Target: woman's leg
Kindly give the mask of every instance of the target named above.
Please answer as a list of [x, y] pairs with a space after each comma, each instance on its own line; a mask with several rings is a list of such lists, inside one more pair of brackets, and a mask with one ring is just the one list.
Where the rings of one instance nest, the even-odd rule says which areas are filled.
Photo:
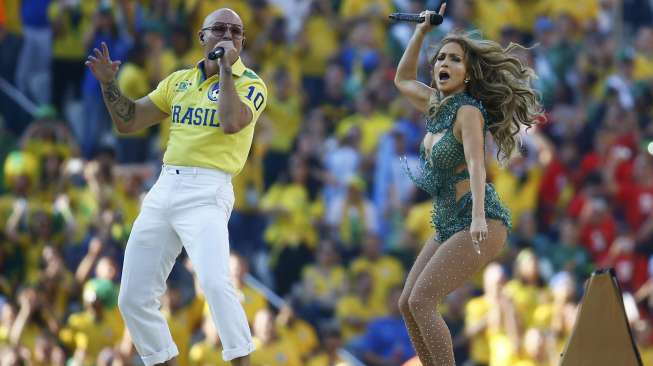
[[408, 301], [410, 311], [419, 328], [423, 340], [437, 366], [455, 366], [450, 332], [444, 320], [438, 311], [437, 307], [444, 297], [470, 279], [475, 273], [499, 254], [506, 240], [507, 231], [502, 222], [494, 220], [488, 220], [488, 237], [481, 245], [481, 254], [477, 253], [468, 230], [458, 232], [442, 244], [431, 258], [419, 276], [410, 294]]
[[422, 337], [418, 326], [409, 308], [409, 297], [420, 274], [436, 251], [440, 244], [432, 236], [425, 244], [415, 261], [408, 275], [401, 295], [399, 301], [399, 307], [411, 339], [421, 363], [425, 366], [431, 366], [435, 364], [429, 350], [426, 346]]

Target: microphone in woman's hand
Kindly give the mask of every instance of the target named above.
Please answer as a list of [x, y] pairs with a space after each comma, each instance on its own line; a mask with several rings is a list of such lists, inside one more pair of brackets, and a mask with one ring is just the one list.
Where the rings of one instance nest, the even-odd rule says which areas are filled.
[[[397, 22], [403, 22], [422, 23], [427, 19], [419, 14], [401, 13], [393, 13], [389, 15], [390, 19]], [[431, 25], [440, 25], [443, 21], [443, 17], [438, 14], [430, 14], [430, 18], [429, 20]]]

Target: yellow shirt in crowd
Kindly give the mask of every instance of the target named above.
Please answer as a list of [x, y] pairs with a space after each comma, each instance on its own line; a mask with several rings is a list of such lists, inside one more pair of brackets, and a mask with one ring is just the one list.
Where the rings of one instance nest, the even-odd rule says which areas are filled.
[[391, 11], [393, 7], [392, 0], [342, 0], [339, 11], [341, 18], [347, 20], [362, 16], [366, 14], [374, 13], [370, 20], [374, 38], [376, 45], [381, 46], [385, 44], [385, 34], [387, 26], [387, 16]]
[[335, 363], [329, 363], [329, 356], [325, 353], [320, 353], [309, 360], [307, 365], [310, 366], [349, 366], [349, 364], [343, 359], [338, 356], [335, 361]]
[[345, 322], [345, 319], [349, 317], [354, 317], [364, 321], [368, 321], [376, 317], [383, 316], [386, 312], [386, 305], [371, 299], [369, 303], [365, 303], [361, 297], [357, 295], [352, 294], [341, 297], [336, 304], [336, 312], [335, 316], [339, 323], [341, 328], [343, 341], [346, 342], [356, 336], [360, 335], [365, 332], [365, 327], [358, 328]]
[[[325, 73], [328, 62], [338, 51], [338, 36], [332, 24], [330, 24], [325, 16], [316, 14], [306, 20], [302, 34], [300, 36], [306, 39], [307, 47], [305, 53], [301, 53], [300, 63], [303, 75], [307, 76], [322, 77]], [[313, 40], [319, 39], [319, 43]]]
[[389, 290], [393, 287], [403, 283], [405, 271], [400, 261], [391, 256], [384, 255], [380, 257], [375, 261], [371, 261], [365, 257], [360, 257], [352, 261], [350, 265], [351, 273], [356, 274], [364, 271], [372, 274], [373, 286], [372, 296], [375, 302], [379, 304], [386, 304]]
[[185, 366], [189, 365], [189, 350], [194, 329], [193, 328], [199, 324], [202, 318], [203, 305], [204, 303], [203, 297], [197, 296], [192, 303], [172, 314], [168, 312], [164, 312], [167, 321], [172, 335], [179, 350], [178, 362], [180, 366]]
[[209, 343], [205, 341], [195, 343], [191, 348], [189, 354], [189, 364], [192, 366], [228, 366], [232, 363], [223, 360], [222, 353], [222, 348]]
[[270, 123], [270, 138], [269, 149], [276, 152], [287, 153], [291, 152], [295, 139], [299, 131], [303, 114], [301, 109], [301, 105], [298, 95], [291, 95], [285, 100], [281, 100], [272, 95], [269, 104], [266, 110], [265, 115]]
[[509, 26], [517, 28], [521, 13], [518, 6], [514, 0], [485, 0], [474, 2], [474, 24], [483, 32], [481, 37], [498, 40], [502, 29]]
[[327, 273], [320, 272], [315, 265], [306, 265], [302, 272], [302, 278], [309, 281], [312, 285], [314, 294], [318, 297], [324, 297], [330, 294], [340, 294], [344, 289], [346, 281], [346, 270], [341, 266], [337, 266], [333, 268]]
[[148, 94], [151, 88], [150, 87], [148, 77], [145, 69], [135, 64], [130, 62], [121, 67], [118, 77], [118, 86], [124, 95], [132, 99], [138, 99]]
[[517, 351], [514, 344], [505, 332], [505, 331], [498, 329], [488, 329], [487, 333], [490, 352], [490, 357], [489, 366], [507, 366], [512, 364]]
[[265, 108], [267, 97], [267, 89], [264, 83], [251, 69], [247, 69], [239, 58], [232, 66], [235, 87], [241, 101], [251, 109], [253, 115], [251, 123], [237, 133], [225, 134], [222, 130], [218, 116], [219, 74], [206, 78], [202, 61], [193, 69], [177, 71], [159, 83], [158, 87], [148, 96], [156, 106], [171, 117], [170, 137], [163, 160], [165, 164], [219, 169], [233, 175], [237, 175], [244, 166], [251, 145], [256, 121]]
[[232, 179], [232, 183], [234, 188], [235, 199], [234, 206], [234, 211], [250, 213], [256, 210], [263, 195], [264, 186], [263, 179], [263, 168], [260, 145], [254, 144], [244, 167], [242, 171], [237, 176]]
[[542, 304], [547, 297], [546, 291], [535, 286], [526, 285], [518, 280], [514, 279], [507, 282], [505, 286], [505, 292], [512, 300], [515, 305], [519, 316], [525, 329], [537, 326], [536, 317], [535, 317], [538, 306]]
[[80, 3], [73, 11], [79, 11], [78, 20], [73, 19], [74, 14], [70, 11], [65, 11], [61, 3], [57, 1], [51, 2], [48, 8], [48, 19], [52, 25], [61, 19], [61, 30], [57, 32], [53, 32], [52, 50], [54, 59], [73, 61], [80, 61], [85, 58], [87, 51], [84, 46], [83, 38], [88, 29], [92, 24], [94, 12], [96, 11], [97, 1], [91, 0], [80, 1]]
[[635, 56], [634, 62], [633, 79], [639, 81], [647, 80], [653, 79], [653, 55], [647, 56], [643, 54], [639, 54]]
[[6, 29], [10, 32], [17, 34], [22, 34], [22, 23], [20, 13], [21, 0], [2, 0], [4, 4], [5, 15], [6, 25]]
[[297, 94], [301, 83], [301, 66], [297, 52], [297, 49], [286, 44], [275, 44], [268, 41], [255, 56], [257, 60], [261, 60], [261, 75], [267, 80], [274, 81], [274, 76], [277, 71], [282, 70], [288, 73], [290, 80], [291, 87], [294, 92], [290, 94]]
[[267, 308], [267, 301], [264, 295], [257, 290], [247, 285], [242, 288], [236, 290], [240, 301], [244, 309], [248, 322], [252, 325], [256, 313], [259, 311]]
[[36, 341], [37, 337], [42, 334], [42, 326], [38, 325], [33, 322], [29, 322], [25, 327], [19, 338], [19, 344], [25, 347], [30, 350], [35, 350]]
[[106, 310], [102, 319], [97, 321], [89, 311], [84, 311], [70, 315], [65, 328], [61, 330], [59, 336], [63, 343], [68, 345], [75, 349], [82, 349], [86, 351], [85, 364], [89, 365], [94, 364], [100, 351], [105, 347], [109, 347], [116, 346], [122, 338], [124, 329], [123, 322], [117, 307], [111, 310]]
[[414, 235], [421, 248], [426, 242], [432, 238], [435, 233], [435, 230], [432, 226], [430, 218], [433, 207], [433, 203], [429, 200], [412, 206], [409, 210], [405, 220], [405, 227], [407, 231]]
[[[465, 327], [472, 326], [484, 320], [487, 316], [490, 309], [490, 305], [483, 295], [469, 300], [465, 306]], [[475, 363], [482, 364], [487, 364], [490, 358], [489, 341], [486, 330], [474, 335], [470, 340], [470, 357]]]
[[541, 2], [539, 13], [546, 15], [555, 19], [556, 18], [564, 14], [570, 15], [574, 19], [582, 26], [595, 19], [598, 17], [600, 8], [599, 0], [577, 0], [573, 1], [563, 0], [547, 0]]
[[521, 358], [513, 362], [513, 366], [547, 366], [549, 365], [539, 364], [531, 359], [525, 358]]
[[296, 246], [302, 243], [306, 244], [310, 247], [314, 247], [317, 237], [315, 231], [311, 228], [309, 215], [310, 204], [307, 191], [304, 186], [297, 184], [291, 184], [287, 185], [279, 184], [274, 184], [268, 191], [262, 199], [260, 208], [264, 210], [275, 208], [281, 208], [287, 212], [278, 214], [267, 227], [264, 233], [264, 240], [271, 245], [277, 254], [286, 246]]
[[499, 197], [511, 212], [513, 227], [518, 227], [519, 219], [523, 213], [530, 212], [534, 212], [538, 201], [538, 197], [542, 175], [542, 169], [538, 167], [529, 168], [527, 180], [524, 184], [520, 184], [519, 179], [508, 169], [500, 169], [495, 162], [489, 166], [491, 174], [494, 178], [494, 184]]
[[392, 128], [393, 122], [392, 118], [384, 113], [378, 112], [374, 112], [373, 114], [367, 117], [357, 113], [344, 119], [337, 125], [336, 136], [346, 136], [350, 130], [355, 127], [359, 127], [361, 131], [360, 151], [365, 155], [373, 154], [381, 137]]
[[299, 318], [295, 318], [290, 325], [276, 324], [276, 329], [280, 338], [292, 344], [294, 349], [300, 358], [307, 356], [319, 345], [319, 339], [317, 334], [313, 327], [307, 322]]
[[196, 16], [192, 25], [193, 29], [191, 31], [195, 34], [202, 28], [204, 20], [207, 16], [216, 10], [222, 8], [227, 8], [231, 9], [237, 13], [241, 19], [245, 28], [246, 32], [252, 21], [252, 10], [247, 1], [239, 0], [185, 0], [186, 10], [189, 11], [196, 10]]
[[267, 345], [263, 345], [260, 340], [254, 338], [255, 350], [251, 355], [251, 361], [252, 365], [263, 366], [300, 366], [301, 362], [299, 355], [292, 343], [281, 338]]
[[649, 346], [643, 347], [640, 346], [639, 348], [641, 359], [643, 363], [644, 366], [646, 366], [653, 365], [653, 346]]

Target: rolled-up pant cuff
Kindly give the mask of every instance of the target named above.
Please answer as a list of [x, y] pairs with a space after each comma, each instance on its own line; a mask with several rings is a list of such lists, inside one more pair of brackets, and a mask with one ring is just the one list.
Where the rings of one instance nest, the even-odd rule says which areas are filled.
[[241, 347], [230, 349], [224, 349], [222, 353], [223, 359], [226, 361], [230, 361], [236, 358], [243, 357], [253, 352], [255, 348], [253, 343], [250, 342], [246, 347]]
[[173, 344], [168, 348], [156, 353], [145, 356], [141, 356], [143, 361], [146, 366], [150, 366], [162, 363], [171, 359], [179, 354], [177, 347]]

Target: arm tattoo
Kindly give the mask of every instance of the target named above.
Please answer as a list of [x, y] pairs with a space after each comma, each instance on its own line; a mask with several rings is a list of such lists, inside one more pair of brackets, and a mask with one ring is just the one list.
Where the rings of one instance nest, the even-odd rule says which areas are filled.
[[135, 113], [135, 103], [131, 100], [123, 95], [116, 84], [115, 79], [104, 85], [104, 96], [107, 103], [107, 107], [111, 113], [116, 115], [123, 124], [128, 124], [133, 122]]

